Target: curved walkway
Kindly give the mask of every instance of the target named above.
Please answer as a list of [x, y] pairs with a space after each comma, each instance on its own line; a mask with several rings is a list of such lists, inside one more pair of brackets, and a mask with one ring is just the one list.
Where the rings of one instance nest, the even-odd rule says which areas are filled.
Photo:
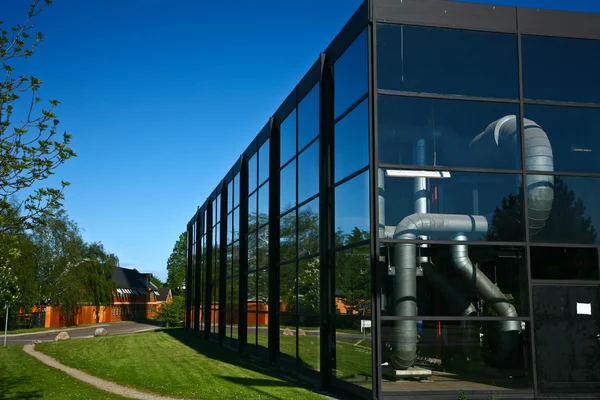
[[35, 350], [35, 344], [28, 344], [24, 346], [23, 350], [43, 363], [54, 368], [61, 370], [74, 378], [105, 391], [125, 397], [142, 400], [181, 400], [181, 399], [144, 392], [98, 378], [76, 369], [64, 365], [52, 358], [42, 353]]

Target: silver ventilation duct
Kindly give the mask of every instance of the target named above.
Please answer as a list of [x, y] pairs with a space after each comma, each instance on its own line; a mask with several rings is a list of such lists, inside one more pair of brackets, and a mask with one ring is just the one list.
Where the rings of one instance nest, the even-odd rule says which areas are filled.
[[[397, 225], [393, 238], [403, 240], [414, 240], [421, 234], [468, 232], [476, 232], [483, 233], [488, 231], [488, 223], [484, 217], [463, 215], [416, 213], [405, 218]], [[416, 279], [417, 257], [416, 244], [410, 243], [395, 244], [393, 264], [395, 268], [395, 316], [417, 317], [416, 293], [417, 289]], [[393, 367], [397, 369], [407, 369], [413, 365], [417, 348], [417, 328], [414, 320], [403, 320], [395, 322], [393, 335], [395, 342], [394, 354], [391, 362]]]
[[[513, 151], [519, 149], [518, 136], [518, 127], [516, 115], [508, 115], [492, 123], [481, 133], [471, 141], [470, 146], [472, 150], [482, 157], [490, 157], [499, 153], [498, 148]], [[554, 177], [550, 175], [527, 175], [526, 186], [528, 201], [528, 209], [529, 235], [535, 235], [543, 229], [551, 211], [554, 195]], [[524, 143], [525, 169], [531, 171], [538, 171], [553, 172], [553, 154], [550, 142], [546, 134], [538, 124], [528, 119], [524, 119]]]

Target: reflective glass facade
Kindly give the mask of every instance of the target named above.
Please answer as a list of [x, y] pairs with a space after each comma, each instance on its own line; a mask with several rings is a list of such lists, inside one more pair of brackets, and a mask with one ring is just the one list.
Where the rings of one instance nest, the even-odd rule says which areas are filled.
[[188, 224], [187, 329], [201, 340], [212, 340], [270, 365], [291, 371], [326, 388], [362, 398], [457, 398], [462, 391], [469, 398], [527, 399], [579, 395], [600, 397], [600, 275], [597, 200], [600, 195], [600, 163], [596, 158], [600, 121], [600, 15], [439, 1], [366, 0], [276, 112]]

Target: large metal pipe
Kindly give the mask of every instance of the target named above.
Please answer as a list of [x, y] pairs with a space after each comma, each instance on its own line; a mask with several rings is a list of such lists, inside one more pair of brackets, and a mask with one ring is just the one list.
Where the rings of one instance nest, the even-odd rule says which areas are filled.
[[456, 308], [462, 316], [468, 316], [476, 314], [476, 309], [472, 303], [467, 300], [467, 298], [454, 287], [448, 283], [448, 282], [437, 270], [433, 264], [429, 262], [419, 264], [423, 269], [423, 275], [429, 282], [438, 288], [440, 292], [449, 302], [453, 303]]
[[[483, 216], [429, 214], [423, 213], [417, 213], [404, 218], [397, 226], [394, 233], [394, 239], [407, 240], [414, 240], [421, 234], [468, 232], [487, 232], [488, 228], [487, 220]], [[395, 315], [407, 317], [417, 317], [416, 293], [417, 289], [416, 280], [417, 256], [416, 243], [402, 243], [395, 245], [393, 261], [395, 268], [395, 302], [394, 307]], [[413, 365], [417, 348], [417, 329], [415, 320], [400, 320], [395, 322], [393, 332], [394, 342], [394, 350], [391, 362], [392, 366], [397, 369], [407, 369]]]
[[[503, 155], [497, 150], [516, 151], [520, 146], [518, 139], [518, 123], [515, 115], [508, 115], [492, 123], [471, 141], [470, 146], [475, 153], [482, 158]], [[526, 181], [526, 185], [528, 204], [529, 235], [535, 235], [543, 229], [551, 211], [554, 195], [554, 175], [534, 175], [528, 174]], [[551, 145], [547, 135], [539, 125], [532, 120], [524, 119], [524, 146], [525, 170], [536, 171], [553, 172], [553, 154]]]
[[[467, 245], [451, 245], [451, 251], [453, 264], [456, 270], [476, 288], [486, 302], [488, 302], [498, 315], [504, 317], [519, 317], [515, 308], [508, 300], [499, 288], [472, 263], [469, 257]], [[503, 321], [500, 325], [500, 331], [521, 331], [521, 321]], [[465, 241], [468, 239], [462, 234], [455, 235], [455, 240], [460, 241]]]

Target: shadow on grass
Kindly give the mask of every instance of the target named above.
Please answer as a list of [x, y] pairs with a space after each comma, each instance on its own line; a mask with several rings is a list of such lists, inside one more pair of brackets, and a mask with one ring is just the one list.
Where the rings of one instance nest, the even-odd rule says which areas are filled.
[[0, 377], [0, 400], [8, 399], [21, 400], [36, 399], [44, 397], [44, 393], [40, 390], [36, 389], [14, 389], [19, 387], [23, 388], [27, 387], [30, 379], [23, 377]]
[[229, 382], [249, 387], [263, 395], [276, 399], [279, 398], [257, 389], [257, 386], [268, 387], [300, 387], [314, 392], [318, 387], [308, 385], [304, 382], [296, 381], [290, 382], [288, 378], [278, 369], [269, 365], [264, 361], [259, 359], [251, 358], [247, 355], [242, 355], [236, 351], [224, 346], [220, 346], [214, 341], [208, 340], [196, 335], [186, 332], [184, 328], [163, 328], [152, 332], [154, 333], [163, 332], [168, 334], [176, 340], [203, 355], [212, 359], [227, 363], [251, 371], [255, 371], [279, 380], [277, 381], [266, 379], [231, 377], [216, 375]]

